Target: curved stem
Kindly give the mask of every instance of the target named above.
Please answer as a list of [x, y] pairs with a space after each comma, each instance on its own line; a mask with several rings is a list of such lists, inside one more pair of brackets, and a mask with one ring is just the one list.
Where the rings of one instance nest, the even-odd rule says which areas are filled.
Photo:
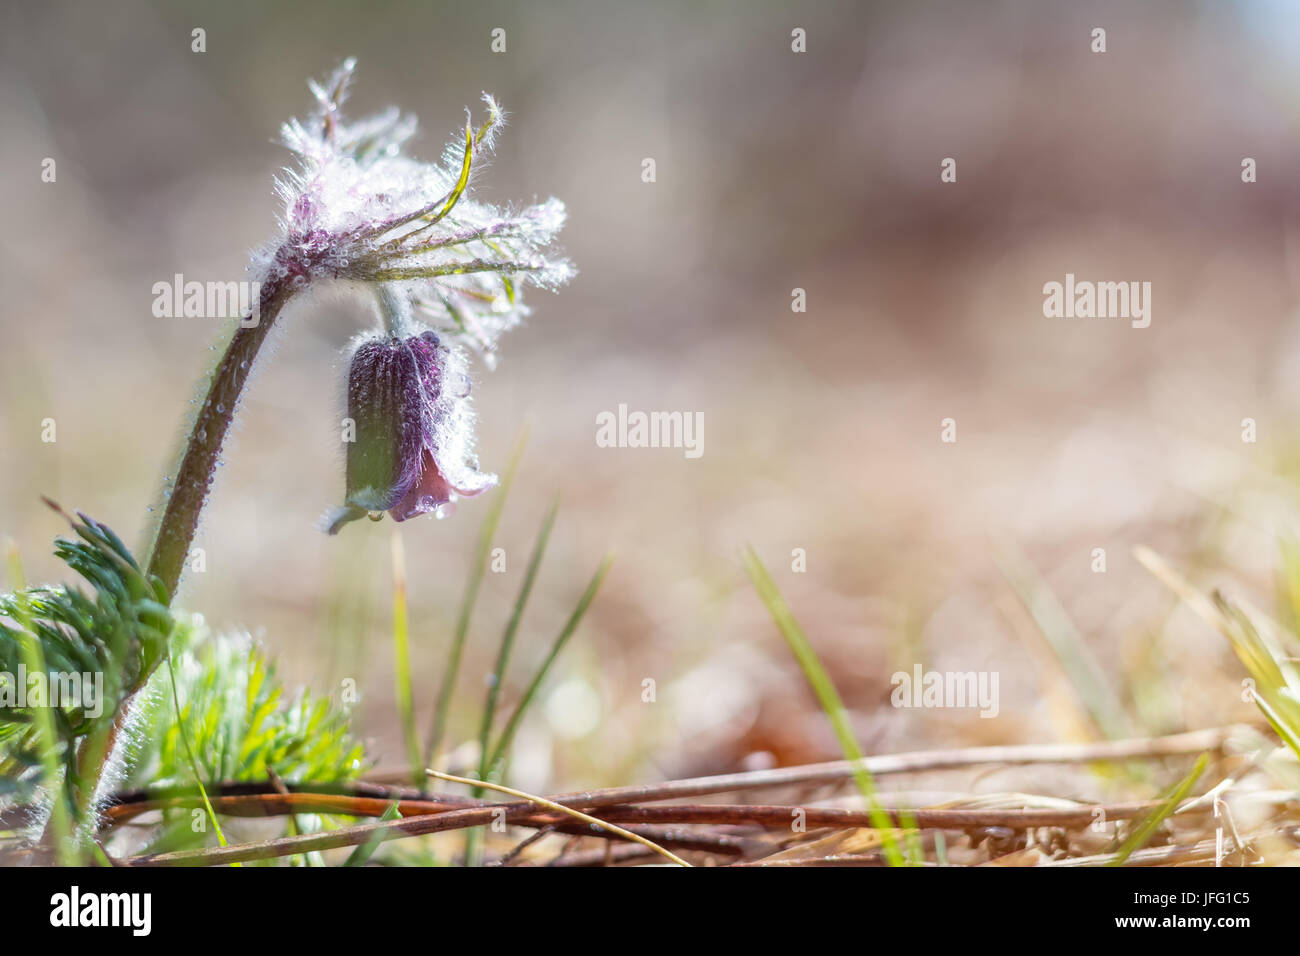
[[192, 427], [149, 557], [148, 573], [161, 579], [170, 597], [174, 595], [214, 478], [224, 440], [232, 422], [238, 402], [257, 355], [280, 311], [296, 289], [287, 277], [265, 281], [260, 290], [258, 320], [255, 324], [243, 325], [236, 331], [213, 375], [209, 390]]
[[[212, 383], [192, 427], [172, 489], [150, 551], [147, 573], [158, 576], [165, 586], [169, 604], [174, 596], [214, 478], [224, 440], [234, 417], [237, 404], [256, 357], [281, 309], [296, 290], [290, 276], [264, 282], [260, 290], [256, 323], [240, 324], [213, 374]], [[99, 746], [84, 748], [79, 758], [90, 778], [86, 782], [87, 810], [102, 782], [116, 750], [134, 700], [151, 675], [143, 674], [138, 685], [125, 695]]]

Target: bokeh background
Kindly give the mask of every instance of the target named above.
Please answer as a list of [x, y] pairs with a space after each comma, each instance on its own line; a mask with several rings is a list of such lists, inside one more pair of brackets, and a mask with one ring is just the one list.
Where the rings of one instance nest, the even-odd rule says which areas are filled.
[[[520, 639], [507, 700], [533, 670], [605, 550], [618, 552], [612, 574], [521, 736], [511, 780], [532, 789], [603, 785], [836, 756], [830, 729], [740, 567], [739, 548], [755, 545], [838, 684], [868, 751], [1092, 738], [1100, 732], [1016, 589], [1054, 597], [1136, 733], [1168, 732], [1251, 717], [1228, 644], [1189, 615], [1131, 556], [1142, 542], [1201, 582], [1270, 608], [1280, 539], [1291, 531], [1300, 501], [1300, 232], [1300, 7], [1285, 2], [945, 3], [124, 3], [6, 2], [0, 32], [0, 535], [15, 542], [34, 581], [62, 578], [48, 544], [62, 529], [40, 494], [93, 514], [142, 547], [196, 391], [224, 333], [212, 320], [153, 318], [151, 285], [161, 279], [242, 279], [248, 250], [273, 236], [279, 123], [310, 108], [305, 81], [356, 55], [355, 113], [395, 104], [421, 117], [416, 154], [433, 157], [486, 89], [513, 114], [480, 192], [496, 202], [560, 196], [571, 210], [562, 243], [581, 273], [561, 295], [532, 294], [533, 319], [503, 340], [500, 368], [475, 373], [482, 464], [499, 470], [525, 422], [532, 436], [498, 536], [509, 570], [487, 575], [454, 708], [453, 737], [471, 740], [493, 654], [543, 513], [558, 494], [561, 516]], [[181, 602], [219, 628], [256, 633], [292, 679], [328, 692], [358, 681], [357, 724], [381, 770], [401, 767], [390, 636], [392, 522], [358, 524], [329, 539], [314, 524], [342, 495], [340, 348], [372, 318], [365, 302], [322, 288], [295, 303], [247, 398], [201, 533], [208, 571], [188, 577]], [[403, 524], [420, 726], [425, 727], [486, 500], [475, 500], [447, 520]], [[1153, 283], [1152, 324], [1044, 318], [1042, 285], [1065, 276]], [[999, 673], [1000, 715], [890, 707], [890, 674], [912, 667]], [[595, 416], [618, 407], [703, 412], [705, 453], [596, 447]], [[958, 182], [939, 182], [942, 158], [957, 158]], [[1106, 28], [1108, 52], [1090, 53], [1090, 30]], [[1258, 161], [1258, 183], [1240, 181], [1245, 156]], [[940, 420], [952, 417], [959, 441], [940, 443]], [[494, 27], [507, 30], [507, 53], [490, 52]], [[807, 313], [791, 312], [791, 289], [806, 289]], [[192, 28], [206, 29], [207, 52], [191, 53]], [[57, 183], [40, 181], [43, 158], [57, 160]], [[807, 30], [807, 53], [791, 52], [793, 28]], [[1092, 572], [1093, 548], [1107, 549], [1107, 572]], [[41, 442], [43, 419], [56, 419], [57, 442]], [[1242, 442], [1242, 419], [1257, 422], [1258, 442]], [[645, 157], [656, 159], [657, 182], [640, 181]], [[792, 571], [794, 548], [806, 550], [807, 572]]]

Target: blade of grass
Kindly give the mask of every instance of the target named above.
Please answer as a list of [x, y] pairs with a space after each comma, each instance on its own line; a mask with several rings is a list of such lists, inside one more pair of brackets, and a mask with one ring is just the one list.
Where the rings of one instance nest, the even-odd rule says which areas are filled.
[[1294, 641], [1300, 634], [1300, 542], [1286, 535], [1278, 540], [1282, 567], [1276, 572], [1278, 603], [1283, 621], [1289, 631], [1289, 637]]
[[614, 559], [612, 554], [607, 554], [593, 576], [571, 615], [557, 636], [547, 656], [531, 681], [507, 722], [486, 765], [486, 772], [481, 774], [485, 786], [488, 780], [497, 778], [507, 756], [515, 735], [540, 686], [557, 658], [572, 635], [576, 630], [609, 571]]
[[465, 640], [503, 508], [527, 442], [528, 432], [526, 427], [516, 440], [500, 486], [492, 500], [481, 527], [475, 558], [469, 574], [435, 707], [430, 733], [425, 751], [424, 765], [433, 766], [444, 734], [451, 700], [459, 670]]
[[428, 773], [438, 779], [479, 788], [486, 788], [525, 800], [583, 821], [646, 847], [663, 856], [679, 866], [690, 868], [689, 863], [657, 844], [633, 832], [598, 818], [547, 799], [495, 783], [479, 781], [429, 770]]
[[365, 653], [367, 643], [356, 640], [356, 635], [365, 631], [373, 617], [374, 589], [365, 585], [377, 565], [374, 554], [379, 539], [378, 535], [360, 535], [355, 537], [349, 549], [337, 551], [330, 549], [331, 555], [318, 629], [323, 634], [326, 659], [323, 669], [326, 684], [337, 686], [347, 676], [363, 686], [368, 666], [372, 663], [372, 655]]
[[391, 538], [391, 557], [393, 580], [393, 600], [392, 619], [394, 650], [394, 673], [396, 700], [410, 765], [412, 780], [417, 787], [424, 781], [418, 733], [416, 727], [413, 700], [413, 688], [409, 649], [409, 636], [404, 549], [400, 531], [394, 526]]
[[[186, 754], [186, 759], [193, 774], [208, 817], [212, 824], [220, 846], [225, 848], [228, 844], [205, 788], [200, 769], [185, 723], [179, 697], [177, 676], [169, 647], [166, 657], [178, 732]], [[242, 863], [236, 862], [232, 866], [241, 867]]]
[[1128, 717], [1097, 661], [1089, 651], [1085, 640], [1058, 599], [1038, 572], [1020, 552], [1008, 546], [997, 561], [1003, 574], [1030, 615], [1071, 683], [1093, 725], [1106, 739], [1121, 739], [1131, 734]]
[[1250, 695], [1283, 741], [1300, 757], [1300, 678], [1294, 664], [1276, 642], [1265, 637], [1245, 612], [1216, 591], [1211, 598], [1228, 626], [1224, 632], [1238, 657], [1255, 682]]
[[1269, 705], [1259, 693], [1252, 693], [1251, 698], [1264, 715], [1270, 725], [1296, 756], [1300, 759], [1300, 738], [1293, 729], [1273, 707]]
[[[370, 859], [383, 841], [383, 835], [381, 830], [371, 835], [366, 841], [355, 848], [344, 863], [343, 867], [357, 867], [364, 866]], [[386, 809], [379, 819], [382, 822], [400, 819], [399, 802], [394, 800]]]
[[1148, 548], [1139, 547], [1135, 552], [1137, 559], [1173, 591], [1197, 614], [1226, 638], [1253, 681], [1251, 697], [1282, 740], [1296, 755], [1300, 757], [1300, 674], [1282, 646], [1266, 632], [1260, 631], [1247, 613], [1216, 591], [1207, 597]]
[[486, 779], [487, 771], [489, 738], [499, 699], [500, 692], [519, 625], [528, 601], [555, 522], [558, 510], [558, 502], [554, 502], [545, 518], [526, 571], [525, 577], [502, 638], [501, 643], [488, 689], [479, 731], [480, 753], [479, 775], [481, 779]]
[[1146, 816], [1121, 845], [1114, 859], [1107, 865], [1114, 866], [1122, 866], [1133, 853], [1143, 847], [1150, 839], [1162, 821], [1168, 817], [1186, 797], [1196, 782], [1208, 766], [1209, 755], [1203, 753], [1198, 759], [1189, 774], [1162, 795], [1162, 804]]
[[743, 563], [754, 587], [792, 652], [830, 722], [846, 759], [854, 763], [854, 778], [867, 806], [874, 828], [880, 832], [883, 852], [889, 865], [900, 866], [906, 864], [894, 831], [893, 822], [880, 806], [872, 778], [863, 763], [864, 758], [850, 725], [846, 711], [835, 687], [808, 640], [753, 547], [749, 546], [742, 551]]
[[[490, 678], [478, 735], [480, 756], [478, 770], [479, 779], [486, 779], [487, 773], [489, 738], [499, 699], [500, 692], [519, 625], [531, 593], [558, 511], [558, 501], [553, 503], [545, 518], [527, 568], [522, 585], [503, 635], [492, 674]], [[465, 860], [467, 865], [477, 865], [480, 856], [479, 827], [466, 830]], [[470, 795], [476, 799], [482, 796], [482, 789], [473, 789]]]

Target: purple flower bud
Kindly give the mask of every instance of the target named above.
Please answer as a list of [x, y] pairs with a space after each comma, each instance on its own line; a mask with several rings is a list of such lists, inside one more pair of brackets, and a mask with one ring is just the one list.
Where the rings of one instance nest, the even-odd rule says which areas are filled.
[[496, 484], [496, 476], [479, 472], [472, 460], [473, 420], [463, 354], [443, 346], [433, 331], [402, 338], [379, 335], [361, 340], [352, 355], [348, 386], [348, 414], [356, 429], [347, 451], [345, 505], [331, 515], [327, 531], [334, 535], [343, 524], [369, 514], [388, 511], [397, 522], [438, 509], [462, 496], [476, 496]]

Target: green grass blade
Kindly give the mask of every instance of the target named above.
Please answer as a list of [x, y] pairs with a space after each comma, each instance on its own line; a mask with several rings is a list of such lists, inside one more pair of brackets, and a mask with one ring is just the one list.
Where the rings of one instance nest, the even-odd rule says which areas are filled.
[[528, 433], [526, 427], [516, 441], [500, 486], [492, 500], [481, 527], [474, 563], [471, 567], [458, 617], [457, 623], [436, 702], [432, 724], [423, 762], [424, 766], [433, 766], [444, 734], [452, 695], [458, 675], [466, 637], [504, 505], [526, 445]]
[[1264, 715], [1270, 725], [1296, 756], [1300, 759], [1300, 736], [1281, 714], [1276, 710], [1258, 693], [1252, 693], [1251, 698]]
[[1107, 739], [1121, 739], [1131, 735], [1130, 722], [1105, 673], [1089, 650], [1086, 641], [1058, 599], [1038, 572], [1021, 553], [1008, 548], [998, 562], [1005, 577], [1028, 612], [1071, 683], [1087, 714], [1098, 731]]
[[[500, 693], [519, 626], [528, 601], [549, 540], [558, 511], [558, 501], [553, 504], [545, 518], [526, 571], [522, 586], [505, 629], [489, 683], [478, 735], [480, 756], [478, 771], [481, 780], [487, 776], [489, 738], [499, 700]], [[467, 865], [476, 865], [478, 859], [480, 827], [467, 829], [465, 856]], [[482, 788], [473, 788], [471, 797], [478, 798], [483, 794]]]
[[867, 806], [872, 825], [881, 835], [883, 851], [890, 866], [904, 865], [905, 861], [894, 832], [895, 826], [878, 801], [873, 781], [863, 762], [864, 758], [850, 725], [846, 711], [834, 685], [776, 585], [752, 547], [746, 547], [742, 553], [742, 561], [755, 589], [791, 650], [830, 722], [846, 759], [854, 763], [854, 778]]
[[1207, 597], [1148, 548], [1140, 548], [1135, 552], [1138, 560], [1185, 602], [1190, 608], [1226, 638], [1252, 680], [1251, 697], [1281, 739], [1296, 755], [1300, 757], [1300, 674], [1293, 661], [1267, 628], [1262, 632], [1244, 611], [1217, 591]]
[[[187, 761], [194, 776], [207, 814], [212, 824], [220, 846], [224, 847], [228, 845], [217, 816], [207, 794], [198, 762], [186, 727], [180, 702], [175, 668], [169, 648], [166, 657], [178, 732], [185, 750]], [[239, 868], [242, 864], [235, 862], [231, 865]]]
[[416, 786], [422, 786], [425, 779], [413, 704], [413, 684], [410, 664], [408, 619], [404, 549], [400, 531], [394, 528], [391, 539], [391, 555], [393, 578], [393, 603], [392, 618], [394, 653], [394, 669], [395, 691], [399, 716], [406, 745], [412, 778]]
[[[383, 831], [375, 831], [366, 841], [355, 848], [343, 864], [344, 867], [360, 867], [366, 864], [383, 842]], [[395, 820], [400, 817], [399, 802], [395, 801], [385, 809], [378, 822], [385, 822]]]
[[485, 776], [487, 768], [489, 738], [499, 700], [500, 692], [519, 625], [528, 601], [554, 525], [558, 510], [558, 501], [552, 506], [545, 518], [527, 568], [522, 586], [503, 635], [488, 689], [479, 731], [480, 753], [479, 773], [481, 778]]
[[481, 775], [483, 779], [495, 779], [504, 763], [516, 733], [541, 684], [566, 644], [579, 625], [610, 569], [614, 559], [612, 554], [607, 554], [595, 573], [571, 615], [555, 640], [547, 656], [531, 681], [507, 722], [486, 766], [486, 772]]
[[1178, 806], [1186, 797], [1196, 782], [1208, 766], [1209, 754], [1201, 754], [1189, 774], [1162, 795], [1162, 803], [1143, 819], [1121, 845], [1114, 860], [1106, 865], [1113, 866], [1122, 866], [1133, 853], [1143, 847], [1150, 839], [1158, 827]]

